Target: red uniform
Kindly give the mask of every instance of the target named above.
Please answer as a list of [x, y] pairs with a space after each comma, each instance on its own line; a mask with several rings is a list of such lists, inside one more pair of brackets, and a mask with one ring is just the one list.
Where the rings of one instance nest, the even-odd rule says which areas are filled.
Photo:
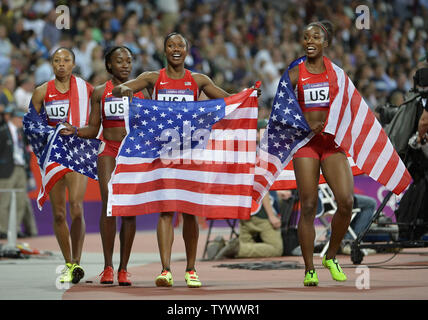
[[[114, 86], [111, 80], [106, 82], [105, 89], [102, 96], [101, 101], [102, 125], [104, 128], [119, 127], [125, 127], [125, 123], [124, 119], [125, 113], [125, 106], [122, 98], [119, 98], [112, 95], [112, 91]], [[101, 148], [98, 156], [103, 156], [107, 155], [109, 156], [116, 157], [118, 153], [121, 141], [116, 141], [103, 139], [104, 143]], [[142, 99], [144, 99], [143, 93], [139, 92], [133, 96]]]
[[52, 80], [47, 83], [47, 88], [44, 100], [44, 105], [48, 119], [48, 124], [55, 127], [58, 123], [66, 121], [72, 125], [79, 127], [84, 126], [87, 124], [89, 116], [90, 104], [90, 97], [93, 91], [93, 87], [89, 83], [82, 79], [71, 75], [70, 80], [70, 86], [68, 92], [62, 93], [55, 88], [55, 80]]
[[179, 79], [174, 79], [168, 78], [165, 68], [159, 71], [159, 76], [154, 88], [152, 99], [156, 100], [173, 101], [198, 101], [199, 91], [198, 85], [192, 76], [189, 70], [185, 69], [185, 74], [183, 78]]
[[[329, 93], [329, 85], [327, 71], [319, 74], [310, 73], [306, 68], [304, 63], [300, 63], [298, 66], [299, 70], [299, 76], [297, 84], [297, 96], [298, 102], [301, 108], [302, 112], [323, 111], [328, 111], [330, 106]], [[314, 158], [322, 161], [329, 156], [335, 153], [340, 152], [345, 153], [340, 147], [335, 144], [333, 135], [323, 133], [319, 133], [312, 138], [306, 145], [301, 148], [294, 154], [294, 158], [305, 157]]]
[[58, 123], [62, 122], [67, 121], [69, 112], [70, 102], [69, 89], [66, 93], [62, 93], [57, 90], [55, 86], [55, 82], [56, 81], [52, 80], [47, 83], [47, 89], [46, 94], [44, 100], [44, 104], [48, 119], [48, 125], [55, 127]]

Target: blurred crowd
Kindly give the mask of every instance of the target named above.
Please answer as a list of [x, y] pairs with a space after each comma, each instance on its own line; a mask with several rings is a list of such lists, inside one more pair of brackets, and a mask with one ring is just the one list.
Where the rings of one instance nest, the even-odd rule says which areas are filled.
[[[305, 25], [314, 20], [328, 19], [335, 25], [335, 37], [326, 54], [346, 71], [371, 107], [388, 102], [398, 105], [412, 85], [412, 75], [428, 52], [428, 0], [394, 0], [390, 1], [362, 0], [332, 0], [328, 1], [308, 0], [248, 0], [225, 1], [209, 0], [141, 0], [123, 1], [107, 0], [79, 1], [75, 0], [51, 1], [2, 0], [0, 12], [0, 110], [9, 104], [26, 111], [33, 88], [54, 77], [49, 61], [50, 54], [60, 46], [72, 47], [76, 55], [76, 73], [95, 85], [103, 83], [108, 77], [104, 65], [103, 56], [107, 48], [113, 45], [127, 45], [135, 55], [134, 76], [146, 70], [155, 70], [164, 66], [163, 41], [168, 32], [178, 31], [186, 37], [190, 45], [190, 52], [185, 63], [189, 69], [210, 75], [218, 85], [231, 92], [253, 85], [256, 80], [262, 80], [262, 105], [268, 108], [275, 94], [277, 82], [289, 63], [303, 54], [301, 44], [302, 32]], [[357, 10], [358, 5], [366, 5], [370, 11], [370, 28], [365, 30], [356, 28]], [[57, 29], [57, 22], [63, 12], [55, 9], [61, 5], [68, 6], [70, 17], [69, 28]]]

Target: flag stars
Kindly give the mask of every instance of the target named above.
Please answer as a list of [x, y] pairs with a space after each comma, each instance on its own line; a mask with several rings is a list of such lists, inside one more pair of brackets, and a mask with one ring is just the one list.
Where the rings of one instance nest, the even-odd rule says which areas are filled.
[[301, 115], [297, 114], [296, 115], [295, 113], [294, 118], [299, 121], [301, 120]]

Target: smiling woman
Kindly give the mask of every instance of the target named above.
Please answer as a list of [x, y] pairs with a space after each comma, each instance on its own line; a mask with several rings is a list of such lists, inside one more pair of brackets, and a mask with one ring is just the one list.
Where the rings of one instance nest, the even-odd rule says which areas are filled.
[[297, 99], [304, 116], [315, 135], [310, 141], [296, 152], [293, 157], [293, 163], [301, 205], [301, 214], [298, 226], [298, 234], [305, 265], [304, 286], [318, 286], [318, 279], [313, 262], [314, 241], [315, 235], [314, 222], [318, 199], [318, 183], [321, 169], [326, 180], [333, 192], [338, 207], [331, 224], [332, 230], [329, 247], [323, 259], [323, 265], [329, 269], [334, 280], [339, 281], [345, 281], [346, 277], [335, 258], [341, 242], [349, 226], [353, 204], [353, 177], [346, 153], [335, 143], [333, 135], [323, 132], [330, 108], [330, 85], [325, 64], [324, 51], [331, 43], [333, 32], [332, 24], [327, 21], [310, 23], [304, 30], [302, 43], [306, 54], [306, 60], [293, 68], [288, 72], [294, 89], [297, 85]]
[[[114, 96], [119, 97], [127, 96], [131, 99], [134, 93], [140, 91], [146, 87], [154, 100], [181, 101], [196, 101], [202, 91], [210, 99], [224, 98], [230, 95], [226, 92], [214, 84], [210, 78], [202, 74], [192, 72], [184, 68], [184, 62], [188, 52], [188, 44], [186, 39], [179, 33], [172, 33], [167, 35], [164, 41], [164, 51], [167, 62], [167, 66], [159, 71], [149, 72], [144, 72], [135, 79], [129, 81], [114, 88], [112, 92]], [[158, 235], [158, 242], [162, 265], [162, 273], [155, 279], [156, 286], [172, 286], [173, 282], [172, 276], [170, 270], [170, 264], [174, 232], [172, 223], [174, 212], [161, 212], [159, 218], [157, 231]], [[201, 283], [195, 271], [196, 254], [199, 232], [197, 220], [195, 215], [187, 214], [183, 214], [183, 237], [185, 242], [187, 257], [187, 263], [185, 276], [186, 282], [189, 287], [200, 287]]]

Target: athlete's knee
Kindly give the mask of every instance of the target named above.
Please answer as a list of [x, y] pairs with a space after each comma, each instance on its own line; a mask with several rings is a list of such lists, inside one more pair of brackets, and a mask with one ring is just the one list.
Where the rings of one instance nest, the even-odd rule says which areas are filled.
[[83, 212], [83, 203], [80, 201], [75, 200], [71, 200], [69, 201], [70, 211], [72, 216], [81, 216]]
[[164, 221], [168, 221], [168, 220], [172, 221], [174, 214], [173, 212], [163, 212], [159, 214], [159, 219]]
[[134, 216], [130, 216], [126, 217], [122, 217], [122, 223], [129, 224], [135, 224], [136, 222], [136, 217]]
[[66, 223], [66, 213], [65, 208], [64, 210], [60, 210], [56, 211], [53, 215], [53, 223], [57, 225], [61, 225], [65, 223]]
[[318, 204], [317, 198], [316, 200], [308, 199], [310, 200], [302, 200], [301, 203], [301, 215], [306, 218], [310, 218], [315, 217]]
[[197, 222], [197, 217], [194, 215], [184, 213], [182, 214], [183, 218], [183, 221], [196, 222]]
[[339, 198], [341, 199], [336, 199], [337, 204], [338, 208], [338, 212], [345, 214], [351, 215], [352, 214], [353, 204], [354, 203], [353, 198], [353, 194], [346, 196]]

